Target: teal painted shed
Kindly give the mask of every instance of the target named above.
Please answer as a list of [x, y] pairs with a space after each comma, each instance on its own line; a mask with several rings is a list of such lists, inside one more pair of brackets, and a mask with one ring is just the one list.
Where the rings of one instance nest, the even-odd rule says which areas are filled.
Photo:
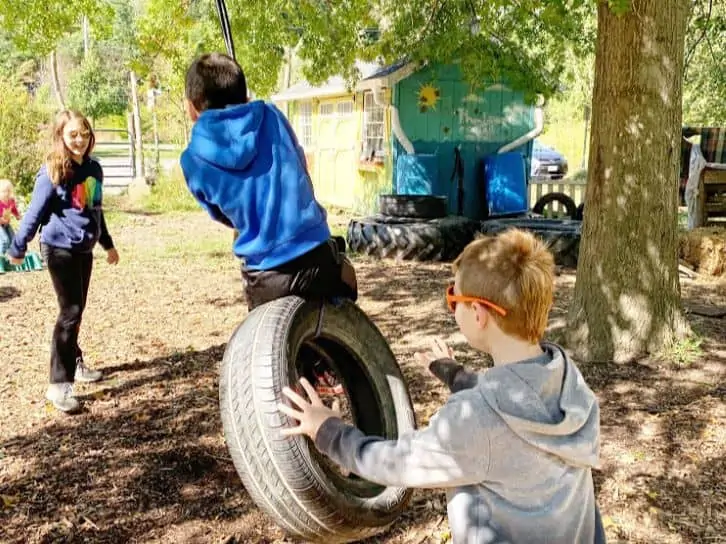
[[[491, 165], [515, 164], [515, 183], [524, 185], [521, 198], [526, 201], [526, 188], [532, 145], [531, 140], [511, 150], [516, 154], [509, 157], [496, 157], [497, 150], [529, 133], [535, 128], [534, 107], [525, 103], [523, 95], [498, 82], [474, 91], [464, 79], [458, 64], [430, 64], [417, 71], [402, 63], [384, 68], [363, 80], [359, 86], [373, 88], [392, 87], [391, 103], [393, 107], [391, 148], [392, 160], [392, 190], [399, 194], [434, 194], [448, 197], [450, 213], [456, 214], [460, 209], [466, 217], [477, 219], [487, 217], [487, 198], [485, 192], [485, 164], [488, 157]], [[460, 195], [459, 177], [463, 177], [463, 196], [461, 209], [457, 206]], [[512, 183], [511, 171], [499, 190]], [[523, 168], [516, 168], [520, 156]]]

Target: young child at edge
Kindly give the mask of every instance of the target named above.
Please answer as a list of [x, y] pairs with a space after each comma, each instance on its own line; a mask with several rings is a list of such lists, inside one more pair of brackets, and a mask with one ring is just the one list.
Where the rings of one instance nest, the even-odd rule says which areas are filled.
[[102, 207], [103, 172], [99, 163], [90, 156], [95, 143], [95, 137], [88, 119], [76, 111], [62, 111], [57, 116], [52, 131], [52, 149], [37, 175], [31, 201], [8, 251], [12, 264], [22, 264], [28, 245], [40, 227], [41, 253], [47, 266], [57, 298], [59, 312], [53, 332], [51, 347], [50, 383], [45, 397], [59, 410], [68, 413], [78, 412], [80, 404], [73, 394], [73, 383], [78, 382], [95, 382], [102, 379], [102, 372], [87, 367], [77, 341], [87, 297], [93, 265], [93, 250], [98, 242], [106, 250], [108, 264], [117, 264], [119, 257], [107, 228]]
[[308, 435], [320, 450], [345, 469], [381, 485], [420, 488], [446, 488], [450, 529], [454, 544], [510, 543], [515, 544], [557, 543], [578, 544], [605, 543], [605, 536], [595, 499], [591, 469], [599, 463], [599, 408], [595, 395], [586, 384], [579, 370], [558, 345], [542, 341], [553, 297], [553, 258], [544, 245], [528, 232], [510, 230], [497, 236], [477, 239], [465, 248], [453, 265], [455, 280], [445, 297], [462, 333], [473, 348], [491, 355], [495, 365], [481, 374], [468, 371], [453, 360], [453, 353], [442, 341], [435, 342], [432, 352], [416, 354], [417, 359], [430, 365], [431, 372], [445, 383], [453, 394], [426, 427], [391, 440], [365, 435], [355, 427], [344, 423], [339, 414], [325, 407], [304, 377], [300, 382], [310, 401], [286, 387], [283, 392], [297, 408], [280, 403], [280, 410], [300, 425], [282, 430], [285, 436]]
[[14, 236], [14, 232], [10, 223], [13, 216], [20, 221], [20, 216], [14, 196], [14, 188], [12, 182], [7, 179], [0, 179], [0, 257], [2, 257], [10, 245]]
[[245, 297], [250, 310], [272, 300], [290, 295], [306, 298], [343, 297], [357, 300], [357, 286], [354, 268], [331, 238], [325, 209], [316, 201], [304, 154], [288, 121], [275, 106], [258, 100], [249, 103], [245, 76], [241, 67], [230, 56], [212, 52], [195, 59], [186, 74], [185, 102], [188, 115], [194, 124], [189, 145], [182, 154], [180, 162], [189, 190], [211, 217], [236, 231], [233, 251], [242, 261], [242, 276], [245, 282]]

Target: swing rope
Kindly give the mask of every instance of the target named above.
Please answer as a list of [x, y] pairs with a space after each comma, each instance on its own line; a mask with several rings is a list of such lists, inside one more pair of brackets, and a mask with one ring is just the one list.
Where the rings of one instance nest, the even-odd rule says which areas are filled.
[[216, 0], [216, 6], [222, 30], [223, 37], [225, 42], [227, 53], [231, 58], [236, 60], [234, 45], [229, 18], [226, 6], [225, 0]]

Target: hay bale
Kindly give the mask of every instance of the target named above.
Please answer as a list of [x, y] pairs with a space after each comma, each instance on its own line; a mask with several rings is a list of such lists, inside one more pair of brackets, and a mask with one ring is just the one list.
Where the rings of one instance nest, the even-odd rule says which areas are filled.
[[704, 227], [692, 230], [682, 234], [679, 242], [680, 257], [695, 268], [700, 274], [715, 276], [726, 276], [726, 228]]

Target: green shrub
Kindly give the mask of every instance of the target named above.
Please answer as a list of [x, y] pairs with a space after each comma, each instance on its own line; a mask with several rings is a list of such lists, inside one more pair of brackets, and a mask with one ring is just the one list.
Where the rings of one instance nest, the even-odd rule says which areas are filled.
[[43, 129], [44, 124], [48, 122], [50, 113], [31, 97], [21, 84], [0, 77], [0, 177], [11, 179], [19, 196], [26, 196], [32, 192], [35, 176], [48, 150], [47, 135]]

